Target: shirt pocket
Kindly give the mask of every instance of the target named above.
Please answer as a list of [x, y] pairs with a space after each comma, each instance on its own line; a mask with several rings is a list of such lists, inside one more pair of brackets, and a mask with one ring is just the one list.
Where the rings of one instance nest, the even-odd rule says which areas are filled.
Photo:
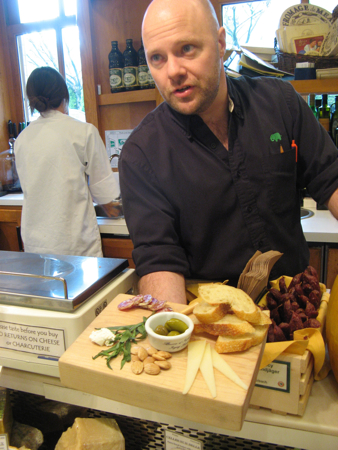
[[269, 203], [276, 214], [283, 215], [293, 212], [295, 208], [299, 206], [299, 199], [297, 187], [297, 175], [295, 150], [291, 148], [282, 153], [274, 154], [270, 154], [264, 162], [263, 165], [266, 174]]

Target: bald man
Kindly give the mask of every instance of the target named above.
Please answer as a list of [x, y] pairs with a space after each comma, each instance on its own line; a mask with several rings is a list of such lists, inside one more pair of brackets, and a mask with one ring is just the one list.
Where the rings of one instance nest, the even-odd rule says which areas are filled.
[[315, 119], [311, 110], [290, 84], [273, 78], [227, 78], [222, 64], [226, 47], [224, 27], [219, 27], [214, 9], [208, 0], [153, 0], [143, 18], [142, 35], [148, 64], [156, 85], [165, 101], [142, 121], [124, 145], [119, 164], [121, 190], [126, 221], [134, 247], [133, 256], [140, 279], [139, 292], [173, 302], [186, 303], [185, 278], [215, 281], [229, 280], [235, 286], [246, 263], [256, 251], [278, 250], [284, 254], [271, 273], [272, 278], [282, 275], [294, 275], [304, 270], [309, 262], [309, 253], [300, 222], [300, 201], [299, 190], [306, 187], [314, 199], [321, 203], [326, 202], [334, 216], [338, 217], [338, 166], [337, 151], [326, 132]]

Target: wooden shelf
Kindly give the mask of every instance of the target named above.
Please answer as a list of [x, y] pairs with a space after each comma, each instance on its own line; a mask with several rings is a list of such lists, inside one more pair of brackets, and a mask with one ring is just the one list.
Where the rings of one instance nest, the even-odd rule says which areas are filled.
[[146, 89], [144, 90], [140, 90], [130, 91], [118, 93], [102, 94], [98, 96], [98, 102], [99, 106], [103, 106], [121, 104], [139, 102], [152, 101], [156, 101], [156, 89]]
[[301, 80], [294, 80], [290, 82], [298, 93], [303, 94], [338, 94], [338, 78], [330, 78], [328, 79]]

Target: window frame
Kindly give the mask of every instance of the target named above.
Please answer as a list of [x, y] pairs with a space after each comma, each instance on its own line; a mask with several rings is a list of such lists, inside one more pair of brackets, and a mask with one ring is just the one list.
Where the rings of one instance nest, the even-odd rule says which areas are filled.
[[54, 29], [56, 33], [57, 50], [59, 71], [64, 78], [65, 76], [65, 68], [62, 37], [62, 28], [69, 26], [78, 26], [76, 15], [70, 16], [64, 16], [63, 0], [59, 0], [59, 10], [60, 14], [58, 18], [39, 22], [24, 23], [20, 23], [18, 0], [4, 0], [6, 23], [6, 30], [8, 45], [10, 52], [10, 65], [12, 78], [13, 96], [12, 100], [14, 112], [17, 122], [24, 122], [23, 90], [25, 87], [21, 85], [20, 69], [19, 62], [20, 57], [17, 42], [17, 37], [24, 34], [43, 31], [43, 30]]

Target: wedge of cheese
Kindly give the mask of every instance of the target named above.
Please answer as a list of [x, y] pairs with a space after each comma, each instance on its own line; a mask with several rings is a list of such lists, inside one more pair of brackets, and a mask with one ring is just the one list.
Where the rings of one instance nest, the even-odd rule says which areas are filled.
[[205, 348], [202, 360], [200, 365], [200, 369], [204, 379], [213, 398], [217, 397], [216, 396], [216, 386], [215, 381], [213, 364], [211, 352], [211, 348], [210, 343], [207, 343], [205, 347]]
[[117, 423], [114, 419], [102, 418], [76, 418], [72, 427], [68, 428], [62, 435], [56, 445], [55, 450], [125, 450], [125, 441]]
[[202, 339], [203, 340], [190, 341], [188, 345], [188, 351], [187, 366], [185, 383], [182, 394], [186, 394], [189, 391], [194, 381], [200, 366], [204, 352], [206, 344], [206, 340]]

